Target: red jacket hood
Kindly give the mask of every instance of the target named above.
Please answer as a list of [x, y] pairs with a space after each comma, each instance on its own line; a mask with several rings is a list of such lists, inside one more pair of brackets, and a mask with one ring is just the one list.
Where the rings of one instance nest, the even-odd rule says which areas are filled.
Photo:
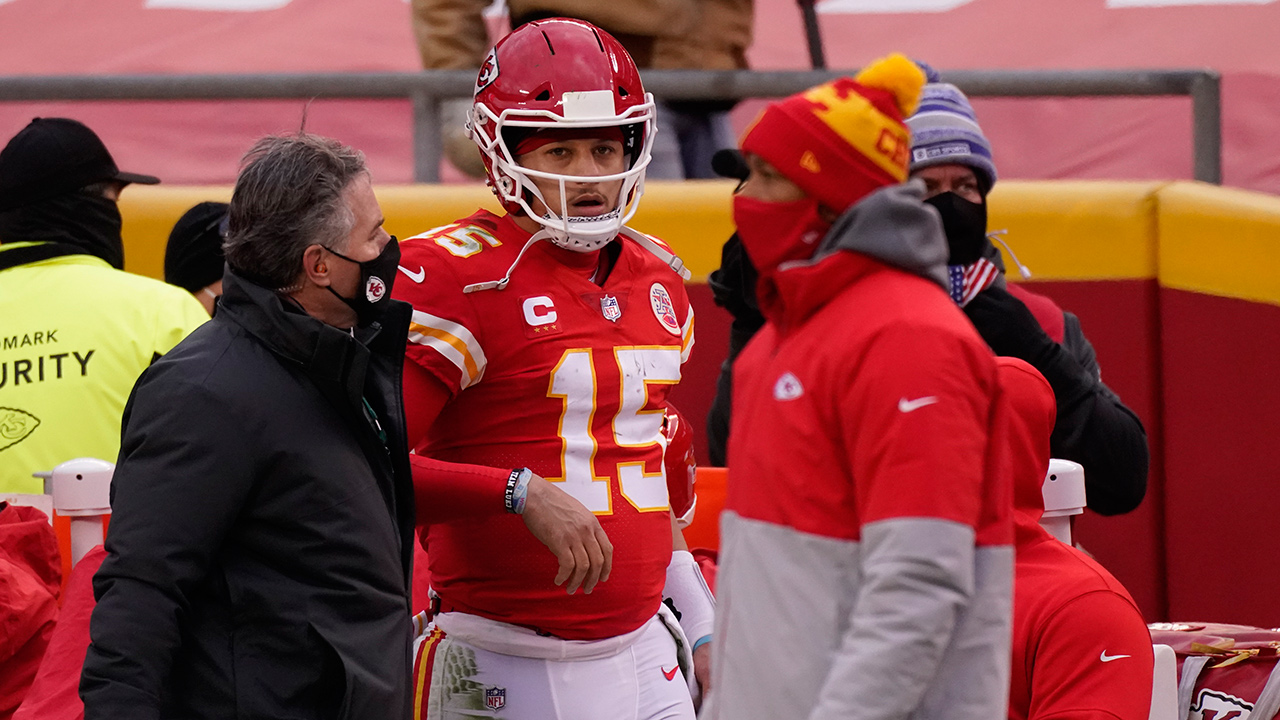
[[1010, 357], [996, 357], [997, 373], [1008, 418], [1008, 436], [1014, 484], [1014, 503], [1019, 522], [1026, 519], [1037, 523], [1044, 511], [1042, 487], [1048, 468], [1050, 456], [1050, 438], [1056, 418], [1056, 404], [1051, 386], [1034, 367], [1022, 360]]

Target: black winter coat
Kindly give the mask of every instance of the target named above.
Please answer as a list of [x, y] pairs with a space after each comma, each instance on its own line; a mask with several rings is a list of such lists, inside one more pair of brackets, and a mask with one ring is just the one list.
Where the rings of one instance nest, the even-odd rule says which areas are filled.
[[407, 719], [410, 715], [410, 588], [414, 511], [401, 393], [401, 372], [411, 307], [395, 301], [379, 325], [352, 335], [308, 316], [275, 294], [228, 271], [217, 315], [142, 374], [124, 412], [122, 446], [112, 488], [113, 515], [105, 546], [108, 556], [94, 579], [95, 608], [80, 690], [88, 720], [131, 718]]

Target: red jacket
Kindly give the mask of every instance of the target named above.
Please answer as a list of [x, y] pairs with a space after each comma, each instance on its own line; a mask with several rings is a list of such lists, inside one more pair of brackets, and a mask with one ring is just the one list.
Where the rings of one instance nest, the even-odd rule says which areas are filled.
[[923, 209], [911, 186], [895, 186], [861, 200], [833, 227], [812, 262], [789, 266], [764, 279], [759, 297], [768, 322], [736, 360], [728, 485], [722, 528], [711, 718], [763, 717], [968, 719], [998, 717], [1005, 707], [1012, 564], [1011, 503], [993, 355], [938, 280], [946, 251], [937, 220]]
[[90, 642], [89, 628], [91, 615], [95, 604], [91, 579], [107, 555], [100, 545], [89, 550], [73, 568], [65, 591], [62, 610], [49, 642], [47, 651], [26, 697], [12, 720], [83, 720], [84, 707], [78, 693], [82, 665]]
[[61, 580], [61, 563], [56, 538], [47, 516], [38, 509], [0, 504], [0, 720], [9, 720], [26, 695], [51, 637], [58, 613], [58, 596]]
[[1000, 383], [1007, 404], [1015, 486], [1016, 559], [1009, 720], [1115, 718], [1119, 720], [1147, 720], [1153, 669], [1152, 642], [1140, 613], [1124, 587], [1100, 565], [1081, 552], [1055, 539], [1037, 524], [1043, 512], [1041, 486], [1049, 465], [1049, 439], [1056, 417], [1053, 389], [1034, 368], [1017, 358], [998, 357]]

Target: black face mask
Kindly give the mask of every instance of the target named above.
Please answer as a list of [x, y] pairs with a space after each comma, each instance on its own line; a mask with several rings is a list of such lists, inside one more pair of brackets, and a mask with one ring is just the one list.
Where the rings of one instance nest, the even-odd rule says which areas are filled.
[[71, 245], [101, 259], [118, 269], [124, 268], [124, 250], [121, 235], [122, 220], [117, 204], [99, 194], [73, 192], [60, 195], [0, 214], [0, 241], [7, 243], [26, 242], [56, 242]]
[[352, 298], [346, 298], [336, 292], [331, 285], [327, 289], [357, 313], [357, 324], [362, 327], [367, 326], [379, 319], [385, 312], [390, 302], [392, 289], [401, 255], [397, 239], [393, 236], [376, 258], [363, 262], [354, 260], [330, 249], [331, 254], [360, 266], [361, 274], [356, 296]]
[[975, 262], [982, 257], [986, 247], [987, 213], [985, 203], [974, 203], [963, 198], [953, 192], [945, 192], [924, 200], [938, 211], [942, 219], [949, 249], [949, 265], [967, 265]]

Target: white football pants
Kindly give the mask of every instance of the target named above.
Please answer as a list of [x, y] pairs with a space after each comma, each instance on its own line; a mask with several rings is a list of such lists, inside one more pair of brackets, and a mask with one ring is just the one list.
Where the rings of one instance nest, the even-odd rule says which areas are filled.
[[693, 720], [695, 715], [687, 679], [678, 659], [677, 642], [669, 626], [679, 629], [673, 618], [666, 624], [657, 615], [632, 633], [599, 641], [570, 641], [538, 635], [531, 630], [462, 613], [441, 614], [414, 640], [414, 720], [468, 720], [481, 718], [503, 720]]

